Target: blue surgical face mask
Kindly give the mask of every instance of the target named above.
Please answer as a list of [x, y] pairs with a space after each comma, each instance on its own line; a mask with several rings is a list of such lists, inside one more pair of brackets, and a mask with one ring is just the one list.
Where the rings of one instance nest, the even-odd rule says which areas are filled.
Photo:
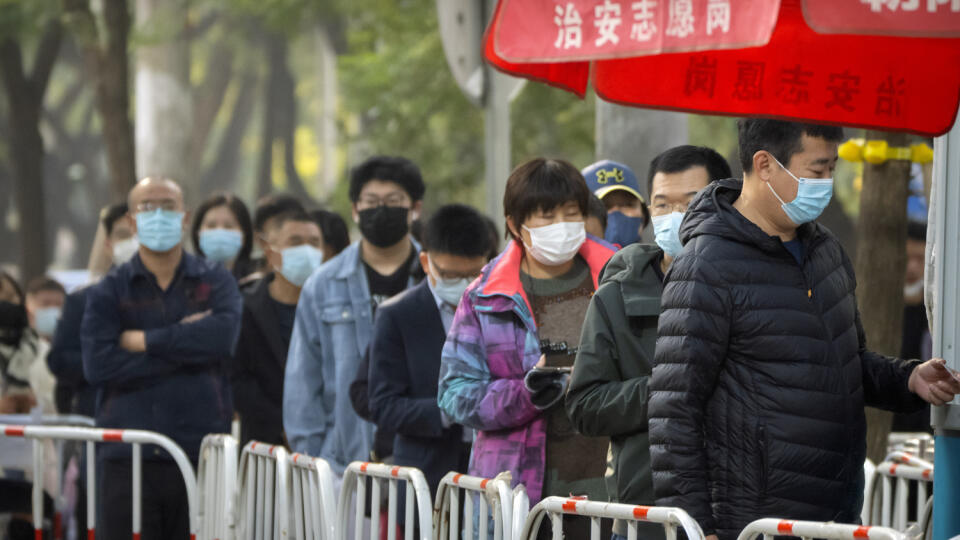
[[817, 219], [828, 205], [832, 197], [833, 189], [833, 178], [819, 179], [797, 177], [785, 167], [774, 157], [779, 166], [791, 176], [799, 184], [796, 198], [787, 204], [776, 192], [768, 181], [768, 187], [774, 195], [781, 203], [781, 207], [789, 219], [798, 226]]
[[435, 278], [434, 290], [441, 300], [450, 305], [456, 307], [459, 303], [465, 291], [471, 282], [470, 278], [463, 278], [447, 280], [448, 279]]
[[309, 244], [304, 244], [298, 246], [286, 248], [281, 250], [282, 262], [282, 266], [280, 270], [281, 275], [291, 283], [301, 288], [310, 276], [323, 262], [323, 254], [321, 250]]
[[607, 227], [605, 233], [605, 239], [609, 242], [623, 247], [640, 241], [640, 230], [644, 225], [644, 217], [629, 217], [619, 211], [616, 211], [608, 214], [607, 221]]
[[141, 245], [154, 252], [167, 252], [180, 244], [182, 236], [182, 227], [184, 212], [158, 209], [147, 212], [140, 212], [136, 214], [138, 240]]
[[675, 257], [680, 254], [683, 248], [678, 233], [685, 213], [677, 212], [672, 213], [660, 216], [655, 216], [652, 218], [655, 234], [655, 241], [668, 256]]
[[225, 262], [234, 259], [241, 249], [243, 242], [243, 234], [239, 231], [231, 229], [209, 229], [201, 231], [199, 235], [199, 240], [200, 248], [206, 258], [218, 262]]
[[47, 308], [42, 308], [37, 310], [34, 315], [36, 331], [42, 336], [49, 337], [53, 336], [59, 319], [60, 319], [62, 310], [58, 307], [51, 307]]

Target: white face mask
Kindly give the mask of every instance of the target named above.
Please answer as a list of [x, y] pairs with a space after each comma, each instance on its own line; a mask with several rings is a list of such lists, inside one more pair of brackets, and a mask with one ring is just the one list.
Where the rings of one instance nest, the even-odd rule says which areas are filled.
[[531, 245], [524, 243], [525, 247], [532, 257], [542, 264], [549, 266], [556, 266], [564, 264], [573, 259], [586, 239], [586, 235], [583, 221], [576, 221], [572, 222], [561, 222], [534, 228], [522, 227], [530, 233]]
[[139, 243], [136, 235], [129, 238], [115, 243], [114, 243], [112, 248], [113, 262], [114, 265], [118, 265], [128, 262], [138, 251], [139, 247]]

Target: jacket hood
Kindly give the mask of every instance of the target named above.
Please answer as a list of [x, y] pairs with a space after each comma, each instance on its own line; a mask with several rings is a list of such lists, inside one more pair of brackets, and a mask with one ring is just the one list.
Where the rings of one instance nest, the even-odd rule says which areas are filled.
[[[682, 222], [679, 233], [682, 244], [686, 244], [696, 237], [704, 235], [717, 236], [741, 243], [753, 245], [764, 252], [783, 255], [787, 253], [778, 237], [768, 235], [756, 225], [743, 216], [733, 205], [742, 191], [742, 181], [730, 178], [713, 182], [697, 194], [691, 202]], [[821, 226], [814, 222], [802, 225], [797, 228], [797, 236], [807, 247], [815, 237], [822, 233]]]
[[608, 283], [619, 285], [618, 290], [623, 302], [625, 314], [629, 316], [657, 316], [660, 312], [660, 299], [662, 292], [662, 282], [656, 266], [660, 263], [662, 251], [656, 244], [632, 244], [618, 251], [610, 260], [602, 274], [602, 284], [609, 287]]
[[656, 244], [645, 244], [635, 243], [617, 251], [609, 261], [603, 271], [601, 277], [601, 284], [614, 281], [623, 284], [638, 281], [645, 268], [659, 261], [662, 250]]

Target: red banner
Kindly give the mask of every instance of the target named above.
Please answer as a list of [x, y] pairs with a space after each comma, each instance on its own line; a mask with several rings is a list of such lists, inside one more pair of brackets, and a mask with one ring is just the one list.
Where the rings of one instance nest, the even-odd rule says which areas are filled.
[[822, 33], [846, 33], [897, 36], [934, 37], [960, 37], [960, 0], [803, 0], [803, 12], [807, 23], [815, 30]]
[[631, 57], [669, 52], [681, 52], [759, 46], [767, 43], [773, 31], [779, 9], [779, 0], [502, 0], [500, 7], [500, 20], [495, 37], [495, 48], [500, 57], [511, 62], [549, 62]]

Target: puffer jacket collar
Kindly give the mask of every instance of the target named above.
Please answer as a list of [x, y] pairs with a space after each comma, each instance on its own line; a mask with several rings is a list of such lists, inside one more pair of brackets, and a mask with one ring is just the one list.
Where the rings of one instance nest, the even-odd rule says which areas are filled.
[[[742, 181], [731, 178], [714, 182], [699, 192], [691, 202], [680, 227], [680, 241], [685, 245], [692, 239], [701, 235], [709, 235], [723, 237], [740, 243], [753, 245], [765, 253], [777, 257], [785, 258], [791, 256], [778, 237], [768, 235], [755, 224], [743, 216], [733, 205], [740, 195], [743, 186]], [[807, 253], [812, 247], [826, 238], [826, 230], [816, 222], [810, 222], [797, 227], [797, 238], [801, 240]]]

